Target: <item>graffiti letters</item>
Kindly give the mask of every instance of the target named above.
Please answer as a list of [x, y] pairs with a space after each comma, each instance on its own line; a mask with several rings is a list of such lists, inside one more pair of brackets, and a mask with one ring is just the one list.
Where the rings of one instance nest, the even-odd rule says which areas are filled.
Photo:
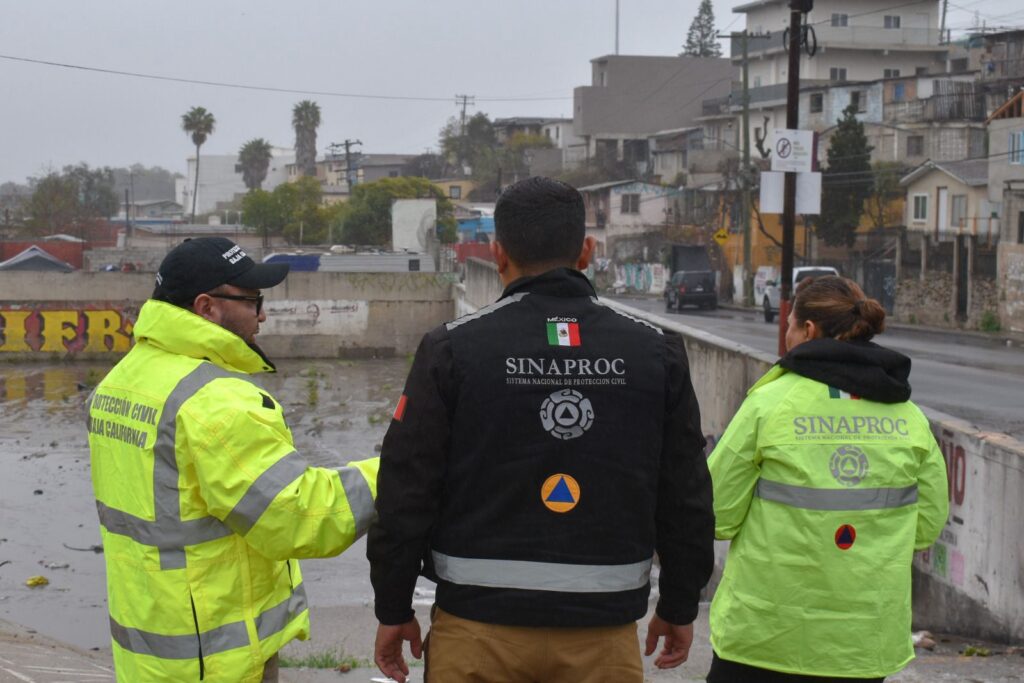
[[62, 309], [36, 308], [32, 309], [0, 309], [0, 353], [118, 353], [127, 352], [132, 344], [131, 330], [134, 322], [125, 309]]

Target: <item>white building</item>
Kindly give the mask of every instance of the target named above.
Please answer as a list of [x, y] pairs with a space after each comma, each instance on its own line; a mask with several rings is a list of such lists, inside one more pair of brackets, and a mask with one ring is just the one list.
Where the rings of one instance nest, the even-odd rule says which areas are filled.
[[[227, 155], [204, 154], [200, 151], [199, 178], [196, 206], [196, 214], [203, 214], [216, 210], [219, 203], [232, 201], [238, 196], [247, 192], [237, 154]], [[288, 180], [287, 165], [295, 163], [295, 151], [289, 148], [271, 147], [272, 157], [266, 178], [262, 184], [262, 190], [271, 190]], [[176, 183], [176, 201], [183, 206], [186, 214], [191, 216], [192, 206], [192, 194], [195, 187], [196, 173], [196, 156], [190, 156], [187, 160], [188, 167], [187, 176], [184, 180]]]

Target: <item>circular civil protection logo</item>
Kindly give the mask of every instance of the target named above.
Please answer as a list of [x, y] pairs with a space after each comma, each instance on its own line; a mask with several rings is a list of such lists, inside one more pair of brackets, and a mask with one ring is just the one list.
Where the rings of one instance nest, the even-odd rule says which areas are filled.
[[830, 461], [830, 472], [837, 482], [848, 487], [852, 487], [861, 483], [868, 474], [869, 464], [867, 456], [861, 449], [855, 446], [848, 445], [839, 447], [832, 455]]
[[541, 492], [541, 499], [544, 505], [553, 512], [564, 513], [573, 509], [578, 503], [580, 499], [580, 487], [578, 483], [572, 476], [560, 473], [549, 476], [542, 485]]
[[540, 416], [543, 428], [556, 438], [563, 440], [569, 440], [583, 435], [592, 425], [595, 417], [591, 402], [580, 393], [572, 389], [562, 389], [551, 394], [544, 401], [540, 410]]

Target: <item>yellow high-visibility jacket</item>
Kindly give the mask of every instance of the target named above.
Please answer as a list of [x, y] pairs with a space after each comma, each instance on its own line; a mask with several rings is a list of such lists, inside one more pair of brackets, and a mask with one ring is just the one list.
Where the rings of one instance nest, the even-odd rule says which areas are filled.
[[308, 638], [309, 618], [298, 558], [336, 556], [363, 534], [373, 519], [378, 459], [358, 461], [336, 470], [309, 466], [296, 451], [280, 406], [251, 374], [273, 370], [272, 366], [237, 335], [182, 308], [152, 300], [143, 305], [134, 332], [137, 343], [98, 386], [90, 398], [88, 422], [92, 475], [106, 562], [113, 655], [118, 681], [137, 683], [156, 681], [259, 682], [265, 662], [290, 640]]
[[911, 564], [914, 550], [927, 548], [939, 536], [949, 512], [945, 463], [926, 418], [911, 401], [888, 404], [856, 398], [818, 381], [775, 367], [756, 383], [709, 458], [713, 483], [717, 539], [732, 539], [723, 576], [712, 602], [710, 617], [712, 646], [720, 658], [775, 671], [813, 676], [871, 678], [887, 676], [903, 668], [914, 657], [911, 639]]

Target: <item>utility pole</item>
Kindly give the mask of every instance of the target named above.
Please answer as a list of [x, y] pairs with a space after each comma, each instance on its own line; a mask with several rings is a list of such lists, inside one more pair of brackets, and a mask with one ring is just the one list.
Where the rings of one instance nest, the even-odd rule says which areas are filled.
[[614, 54], [619, 56], [619, 46], [620, 24], [620, 0], [616, 0], [615, 7], [615, 50]]
[[352, 160], [351, 147], [364, 144], [359, 140], [353, 140], [347, 139], [342, 143], [333, 143], [330, 147], [335, 148], [343, 146], [345, 150], [346, 178], [347, 187], [349, 194], [351, 194], [353, 185], [353, 177]]
[[124, 191], [125, 197], [125, 246], [129, 246], [131, 231], [131, 229], [129, 195], [129, 189], [126, 187]]
[[740, 177], [742, 183], [743, 221], [743, 259], [744, 277], [743, 286], [744, 304], [753, 305], [752, 245], [751, 222], [752, 207], [751, 196], [751, 170], [750, 147], [749, 102], [748, 33], [746, 29], [741, 33], [742, 49], [742, 115], [743, 137], [742, 166]]
[[946, 23], [948, 8], [948, 0], [943, 0], [943, 4], [941, 17], [940, 30], [940, 44], [946, 42], [945, 34], [946, 32]]
[[456, 105], [461, 107], [460, 124], [460, 154], [461, 158], [459, 159], [460, 167], [464, 167], [467, 153], [466, 136], [466, 111], [468, 106], [475, 106], [475, 96], [460, 94], [455, 95]]
[[[784, 184], [783, 227], [783, 246], [781, 275], [778, 347], [780, 357], [786, 353], [785, 342], [788, 318], [791, 306], [794, 254], [797, 175], [793, 172], [785, 172]], [[801, 27], [803, 14], [810, 12], [813, 7], [813, 0], [790, 0], [790, 24], [789, 29], [786, 128], [792, 130], [799, 129], [799, 78], [802, 37]]]

